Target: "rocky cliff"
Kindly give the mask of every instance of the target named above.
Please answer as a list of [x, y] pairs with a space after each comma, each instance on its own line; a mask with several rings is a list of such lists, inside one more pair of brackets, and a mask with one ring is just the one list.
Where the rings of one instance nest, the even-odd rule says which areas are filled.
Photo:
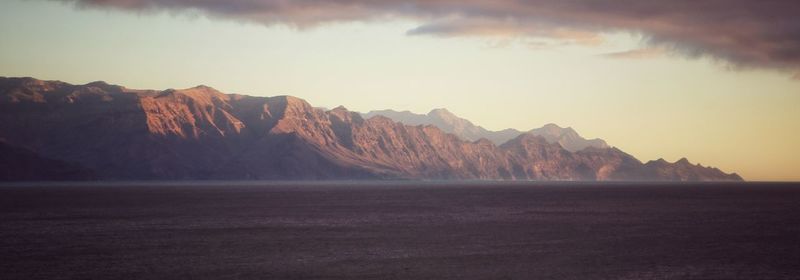
[[742, 180], [737, 176], [714, 169], [683, 163], [643, 163], [616, 148], [592, 147], [574, 152], [533, 133], [522, 133], [500, 145], [484, 139], [468, 141], [430, 125], [406, 125], [381, 116], [366, 118], [343, 107], [327, 110], [315, 108], [302, 99], [289, 96], [259, 97], [222, 93], [204, 86], [181, 90], [134, 90], [98, 82], [80, 85], [26, 78], [0, 78], [0, 136], [9, 149], [23, 149], [28, 157], [38, 157], [90, 172], [93, 178], [110, 180], [151, 179], [173, 180], [184, 179], [465, 179], [552, 180]]

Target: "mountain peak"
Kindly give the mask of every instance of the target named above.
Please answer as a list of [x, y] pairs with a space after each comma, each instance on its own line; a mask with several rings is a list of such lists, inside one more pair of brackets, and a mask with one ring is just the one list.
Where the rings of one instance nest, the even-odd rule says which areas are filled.
[[97, 81], [91, 82], [86, 84], [86, 86], [101, 86], [99, 87], [109, 86], [109, 84], [108, 83], [104, 81], [99, 80]]
[[202, 84], [189, 88], [191, 90], [199, 90], [214, 91], [218, 91], [212, 87], [205, 85]]
[[199, 85], [193, 87], [182, 89], [176, 89], [172, 88], [162, 91], [163, 94], [174, 95], [174, 94], [197, 95], [224, 95], [223, 93], [211, 87], [203, 85]]
[[447, 123], [452, 124], [458, 122], [462, 122], [467, 121], [460, 118], [452, 113], [448, 110], [444, 108], [438, 108], [430, 111], [428, 114], [429, 117], [436, 118], [441, 120]]
[[[309, 103], [302, 99], [293, 96], [285, 95], [270, 97], [268, 100], [270, 107], [276, 108], [278, 111], [283, 112], [283, 116], [301, 116], [314, 110], [314, 109]], [[272, 113], [274, 114], [278, 112], [277, 111]]]
[[156, 98], [163, 98], [179, 100], [186, 99], [194, 100], [193, 101], [207, 106], [213, 104], [219, 104], [231, 99], [231, 97], [211, 87], [201, 85], [190, 88], [182, 89], [169, 89], [161, 92]]
[[541, 128], [550, 129], [561, 129], [563, 128], [554, 123], [547, 123]]
[[310, 107], [309, 103], [303, 99], [296, 97], [288, 95], [278, 95], [280, 96], [276, 96], [269, 98], [276, 101], [280, 103], [283, 103], [289, 105], [299, 105], [303, 106], [307, 105]]
[[118, 85], [110, 84], [104, 81], [95, 81], [84, 85], [87, 87], [91, 87], [98, 88], [109, 91], [121, 91], [125, 89], [124, 87]]
[[429, 115], [454, 115], [450, 111], [445, 108], [438, 108], [431, 110], [429, 113]]
[[535, 134], [543, 136], [549, 140], [554, 142], [554, 138], [559, 138], [566, 133], [565, 129], [558, 125], [554, 123], [548, 123], [540, 128], [531, 130]]
[[540, 128], [530, 130], [529, 132], [544, 137], [549, 143], [557, 143], [566, 149], [572, 152], [576, 152], [589, 147], [594, 147], [603, 149], [609, 147], [606, 142], [600, 139], [596, 139], [588, 140], [579, 135], [573, 128], [569, 127], [563, 128], [555, 123], [549, 123]]
[[193, 87], [181, 90], [179, 91], [192, 91], [196, 92], [215, 93], [221, 93], [221, 92], [214, 88], [209, 86], [203, 85], [198, 85]]
[[342, 121], [346, 121], [350, 122], [351, 121], [361, 122], [364, 120], [363, 119], [360, 113], [354, 112], [349, 111], [349, 110], [345, 107], [341, 105], [327, 111], [327, 114], [337, 117], [338, 119]]

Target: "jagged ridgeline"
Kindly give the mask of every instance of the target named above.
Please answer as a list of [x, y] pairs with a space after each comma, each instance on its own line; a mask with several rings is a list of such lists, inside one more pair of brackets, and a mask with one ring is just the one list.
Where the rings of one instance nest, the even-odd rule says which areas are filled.
[[[676, 162], [656, 161], [644, 163], [599, 139], [587, 140], [579, 137], [574, 131], [551, 126], [527, 132], [507, 131], [493, 136], [469, 138], [446, 132], [434, 125], [423, 123], [408, 125], [378, 114], [366, 118], [343, 107], [327, 110], [315, 108], [302, 99], [289, 96], [260, 97], [223, 93], [205, 86], [181, 90], [134, 90], [101, 82], [78, 85], [27, 78], [0, 78], [0, 164], [2, 180], [134, 180], [223, 179], [227, 180], [376, 179], [472, 179], [505, 180], [672, 180], [678, 181], [741, 180], [737, 174], [727, 174], [715, 168], [694, 165], [685, 160]], [[451, 118], [448, 111], [431, 112], [440, 118]]]
[[580, 136], [576, 131], [569, 127], [563, 128], [555, 124], [548, 124], [542, 127], [523, 132], [515, 129], [506, 129], [499, 131], [490, 131], [467, 120], [459, 117], [444, 109], [434, 109], [426, 115], [413, 113], [408, 111], [381, 110], [368, 112], [362, 116], [369, 118], [379, 115], [387, 117], [398, 122], [409, 125], [433, 125], [448, 133], [454, 134], [465, 140], [476, 141], [483, 138], [491, 141], [497, 145], [501, 145], [510, 140], [517, 137], [523, 133], [527, 133], [539, 136], [552, 143], [557, 143], [566, 149], [572, 152], [576, 152], [589, 147], [604, 148], [609, 148], [609, 146], [603, 139], [586, 139]]

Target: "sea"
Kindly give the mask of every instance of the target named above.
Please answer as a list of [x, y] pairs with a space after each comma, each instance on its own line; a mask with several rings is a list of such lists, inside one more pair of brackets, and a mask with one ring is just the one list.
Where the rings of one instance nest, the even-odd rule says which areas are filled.
[[800, 279], [800, 183], [619, 183], [442, 181], [231, 182], [121, 182], [0, 184], [0, 279]]

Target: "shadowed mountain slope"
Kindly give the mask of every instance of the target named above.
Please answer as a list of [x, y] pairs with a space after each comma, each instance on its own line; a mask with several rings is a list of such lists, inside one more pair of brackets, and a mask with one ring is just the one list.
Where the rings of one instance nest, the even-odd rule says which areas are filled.
[[42, 157], [29, 150], [19, 147], [15, 147], [10, 145], [4, 141], [0, 140], [0, 181], [20, 181], [43, 180], [57, 180], [61, 181], [70, 180], [90, 180], [95, 178], [91, 171], [74, 164]]

